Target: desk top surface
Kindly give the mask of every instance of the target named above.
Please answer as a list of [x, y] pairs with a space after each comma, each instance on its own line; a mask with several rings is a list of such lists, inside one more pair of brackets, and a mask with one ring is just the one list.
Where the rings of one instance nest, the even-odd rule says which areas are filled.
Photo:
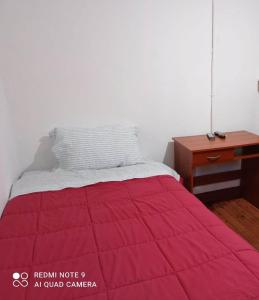
[[217, 137], [214, 141], [209, 141], [206, 135], [187, 136], [183, 137], [177, 137], [173, 138], [174, 141], [179, 143], [183, 146], [189, 150], [193, 152], [198, 152], [208, 150], [214, 150], [228, 148], [235, 148], [245, 146], [259, 145], [259, 136], [253, 133], [246, 131], [237, 131], [233, 132], [226, 132], [226, 139], [221, 139]]

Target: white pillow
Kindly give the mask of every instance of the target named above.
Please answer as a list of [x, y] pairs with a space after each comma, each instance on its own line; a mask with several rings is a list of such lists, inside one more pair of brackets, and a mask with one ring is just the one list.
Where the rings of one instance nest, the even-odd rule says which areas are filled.
[[115, 126], [109, 126], [93, 128], [56, 128], [52, 133], [55, 137], [54, 147], [52, 149], [59, 163], [59, 167], [63, 169], [75, 170], [86, 169], [98, 169], [109, 168], [132, 165], [143, 162], [142, 156], [140, 153], [137, 141], [137, 128], [133, 126], [113, 125]]

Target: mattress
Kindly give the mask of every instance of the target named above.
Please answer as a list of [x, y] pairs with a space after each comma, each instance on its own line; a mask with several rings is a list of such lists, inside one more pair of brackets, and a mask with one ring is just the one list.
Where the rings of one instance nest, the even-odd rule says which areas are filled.
[[67, 188], [54, 191], [43, 191], [20, 195], [8, 202], [0, 221], [0, 299], [11, 300], [137, 300], [204, 300], [259, 299], [259, 255], [257, 251], [224, 224], [190, 193], [172, 175], [158, 175], [142, 178], [135, 178], [119, 181], [108, 181], [75, 188]]

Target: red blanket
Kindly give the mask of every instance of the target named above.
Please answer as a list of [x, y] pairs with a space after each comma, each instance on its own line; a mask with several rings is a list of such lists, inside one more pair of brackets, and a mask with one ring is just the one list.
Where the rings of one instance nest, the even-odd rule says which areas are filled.
[[8, 203], [0, 222], [0, 299], [9, 300], [118, 300], [214, 300], [223, 300], [259, 299], [259, 254], [247, 243], [226, 226], [171, 176], [157, 176], [143, 179], [136, 179], [119, 182], [98, 183], [87, 187], [51, 192], [35, 193], [17, 197]]

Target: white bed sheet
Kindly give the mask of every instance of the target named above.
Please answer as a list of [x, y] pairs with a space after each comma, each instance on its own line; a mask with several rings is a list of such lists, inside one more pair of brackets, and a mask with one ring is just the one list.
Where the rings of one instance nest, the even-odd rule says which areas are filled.
[[156, 162], [146, 162], [146, 163], [123, 167], [120, 167], [108, 169], [92, 170], [69, 171], [60, 169], [56, 169], [52, 171], [33, 171], [25, 172], [21, 178], [12, 186], [11, 198], [21, 195], [37, 192], [61, 190], [62, 189], [71, 187], [72, 188], [80, 187], [100, 182], [119, 181], [136, 178], [142, 178], [159, 175], [171, 175], [179, 181], [180, 177], [175, 171], [164, 164]]

